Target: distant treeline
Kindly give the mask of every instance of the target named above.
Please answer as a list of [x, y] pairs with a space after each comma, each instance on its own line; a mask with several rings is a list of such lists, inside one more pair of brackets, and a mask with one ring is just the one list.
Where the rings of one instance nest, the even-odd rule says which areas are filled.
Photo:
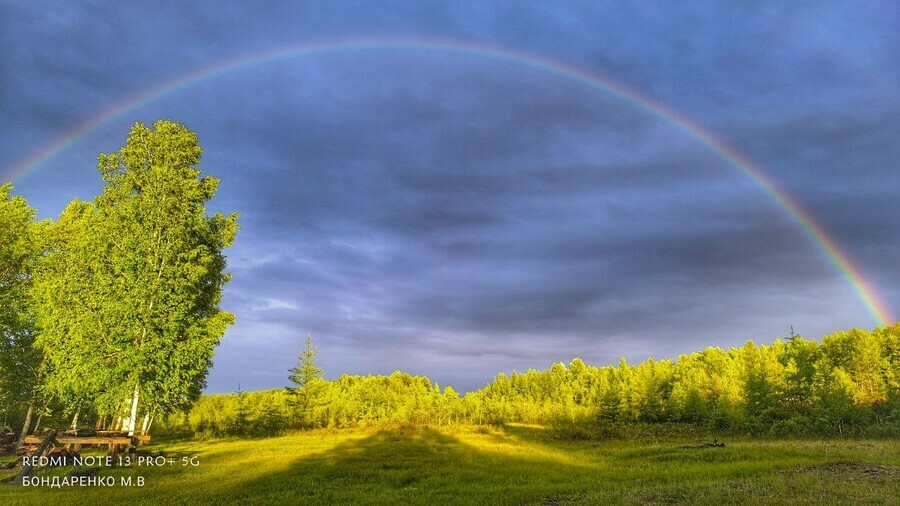
[[190, 411], [170, 416], [159, 429], [166, 434], [188, 436], [271, 435], [290, 429], [329, 427], [339, 428], [397, 423], [426, 424], [499, 424], [513, 422], [548, 424], [568, 433], [602, 432], [611, 427], [653, 423], [690, 423], [730, 432], [782, 435], [865, 435], [900, 436], [900, 323], [871, 331], [856, 329], [823, 337], [820, 343], [795, 336], [763, 346], [748, 341], [744, 346], [727, 350], [711, 348], [672, 360], [647, 360], [632, 367], [624, 359], [616, 366], [591, 367], [577, 357], [567, 366], [558, 362], [546, 370], [499, 375], [483, 389], [460, 396], [452, 387], [441, 388], [425, 377], [396, 372], [388, 376], [342, 376], [335, 380], [310, 381], [300, 389], [284, 389], [202, 396]]

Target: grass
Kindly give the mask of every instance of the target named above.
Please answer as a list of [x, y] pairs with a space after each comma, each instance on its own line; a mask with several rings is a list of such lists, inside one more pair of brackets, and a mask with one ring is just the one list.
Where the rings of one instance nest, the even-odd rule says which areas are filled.
[[[0, 486], [0, 504], [161, 504], [547, 504], [636, 504], [659, 503], [723, 504], [900, 504], [900, 441], [727, 440], [724, 448], [683, 448], [699, 442], [679, 436], [652, 440], [562, 441], [552, 440], [545, 428], [529, 426], [512, 426], [504, 428], [409, 428], [306, 432], [266, 439], [197, 441], [170, 443], [152, 448], [176, 459], [175, 466], [103, 469], [99, 476], [144, 476], [145, 487], [69, 487], [62, 490], [42, 487]], [[180, 466], [182, 456], [197, 456], [199, 467]], [[41, 469], [40, 476], [65, 475], [70, 469]], [[0, 470], [0, 480], [7, 480], [14, 473]]]

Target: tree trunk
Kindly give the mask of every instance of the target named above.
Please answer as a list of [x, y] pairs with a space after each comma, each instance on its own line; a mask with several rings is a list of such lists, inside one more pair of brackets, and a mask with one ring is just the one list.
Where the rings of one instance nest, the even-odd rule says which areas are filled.
[[128, 428], [129, 436], [134, 436], [135, 430], [136, 422], [139, 400], [139, 390], [136, 385], [133, 395], [132, 399], [132, 403], [130, 415], [128, 419]]
[[77, 431], [77, 425], [80, 411], [80, 407], [79, 409], [77, 409], [73, 417], [72, 424], [72, 429], [73, 431]]
[[29, 405], [26, 415], [22, 430], [16, 444], [16, 448], [23, 446], [25, 437], [27, 436], [30, 428], [33, 412], [34, 405], [34, 401], [32, 400]]
[[[37, 419], [37, 420], [32, 429], [31, 433], [39, 432], [42, 419], [43, 416], [46, 410], [47, 409], [42, 409], [39, 413]], [[46, 405], [43, 407], [46, 408]]]
[[146, 434], [147, 431], [149, 426], [150, 412], [149, 414], [149, 410], [145, 415], [145, 416], [142, 423], [141, 430], [141, 434]]
[[133, 394], [131, 398], [126, 398], [122, 404], [117, 408], [117, 412], [115, 424], [112, 430], [119, 431], [124, 431], [129, 424], [128, 415], [130, 408], [130, 406], [133, 402]]

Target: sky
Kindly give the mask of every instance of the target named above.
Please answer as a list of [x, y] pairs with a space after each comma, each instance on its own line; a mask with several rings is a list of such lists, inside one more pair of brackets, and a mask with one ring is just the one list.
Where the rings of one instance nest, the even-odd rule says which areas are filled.
[[[222, 180], [209, 211], [238, 212], [241, 231], [227, 254], [231, 276], [221, 306], [237, 316], [217, 350], [207, 392], [284, 387], [308, 332], [312, 333], [326, 377], [406, 371], [464, 391], [480, 388], [499, 372], [543, 368], [578, 357], [597, 365], [675, 357], [711, 346], [735, 347], [750, 339], [764, 344], [795, 331], [810, 339], [851, 327], [874, 328], [881, 322], [821, 245], [750, 172], [757, 171], [821, 228], [823, 234], [855, 267], [890, 320], [900, 313], [900, 40], [898, 3], [841, 1], [771, 2], [274, 2], [0, 2], [0, 181], [12, 181], [42, 218], [53, 218], [75, 197], [88, 200], [101, 191], [96, 155], [119, 150], [132, 123], [171, 119], [197, 131], [204, 153], [200, 169]], [[722, 156], [722, 150], [743, 156], [744, 166]]]

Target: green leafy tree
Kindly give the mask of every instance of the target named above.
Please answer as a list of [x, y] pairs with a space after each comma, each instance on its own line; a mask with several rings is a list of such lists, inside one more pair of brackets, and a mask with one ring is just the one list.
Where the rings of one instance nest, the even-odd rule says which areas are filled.
[[235, 317], [217, 307], [227, 278], [223, 249], [232, 244], [237, 228], [236, 215], [207, 215], [206, 204], [216, 192], [219, 180], [202, 175], [198, 167], [201, 151], [196, 134], [182, 125], [168, 121], [158, 121], [150, 128], [138, 122], [132, 127], [125, 146], [117, 153], [100, 155], [98, 169], [105, 184], [103, 191], [92, 203], [73, 202], [63, 214], [37, 290], [43, 303], [38, 317], [41, 334], [37, 342], [47, 356], [49, 383], [54, 391], [94, 400], [99, 413], [121, 413], [132, 432], [143, 401], [145, 415], [164, 414], [189, 405], [202, 391], [215, 347]]
[[248, 435], [249, 431], [249, 420], [248, 409], [247, 392], [243, 391], [239, 383], [236, 394], [237, 400], [237, 406], [234, 424], [231, 430], [235, 435], [242, 436]]
[[888, 400], [884, 407], [884, 411], [894, 422], [896, 427], [900, 427], [900, 321], [891, 326], [875, 329], [874, 333], [880, 340], [883, 348], [882, 353], [887, 365], [884, 371], [885, 382], [888, 393]]
[[35, 213], [22, 196], [11, 196], [12, 184], [0, 185], [0, 401], [7, 405], [27, 405], [20, 442], [28, 432], [39, 391], [41, 353], [33, 347], [35, 337], [32, 306], [29, 293], [33, 264], [39, 253], [38, 226], [35, 222]]
[[64, 405], [73, 406], [105, 388], [105, 384], [111, 381], [101, 357], [88, 351], [104, 338], [98, 298], [92, 291], [93, 272], [88, 266], [93, 254], [89, 240], [93, 205], [76, 199], [61, 214], [58, 221], [47, 226], [44, 231], [44, 247], [46, 253], [37, 263], [32, 293], [34, 298], [35, 320], [39, 333], [34, 344], [45, 351], [43, 388], [47, 394], [61, 400]]
[[288, 392], [292, 395], [294, 404], [299, 411], [301, 424], [305, 427], [311, 425], [312, 421], [311, 413], [314, 407], [320, 384], [323, 379], [323, 371], [317, 364], [318, 347], [312, 342], [312, 335], [308, 333], [305, 345], [299, 356], [297, 365], [290, 370], [289, 380], [296, 386], [287, 388]]

